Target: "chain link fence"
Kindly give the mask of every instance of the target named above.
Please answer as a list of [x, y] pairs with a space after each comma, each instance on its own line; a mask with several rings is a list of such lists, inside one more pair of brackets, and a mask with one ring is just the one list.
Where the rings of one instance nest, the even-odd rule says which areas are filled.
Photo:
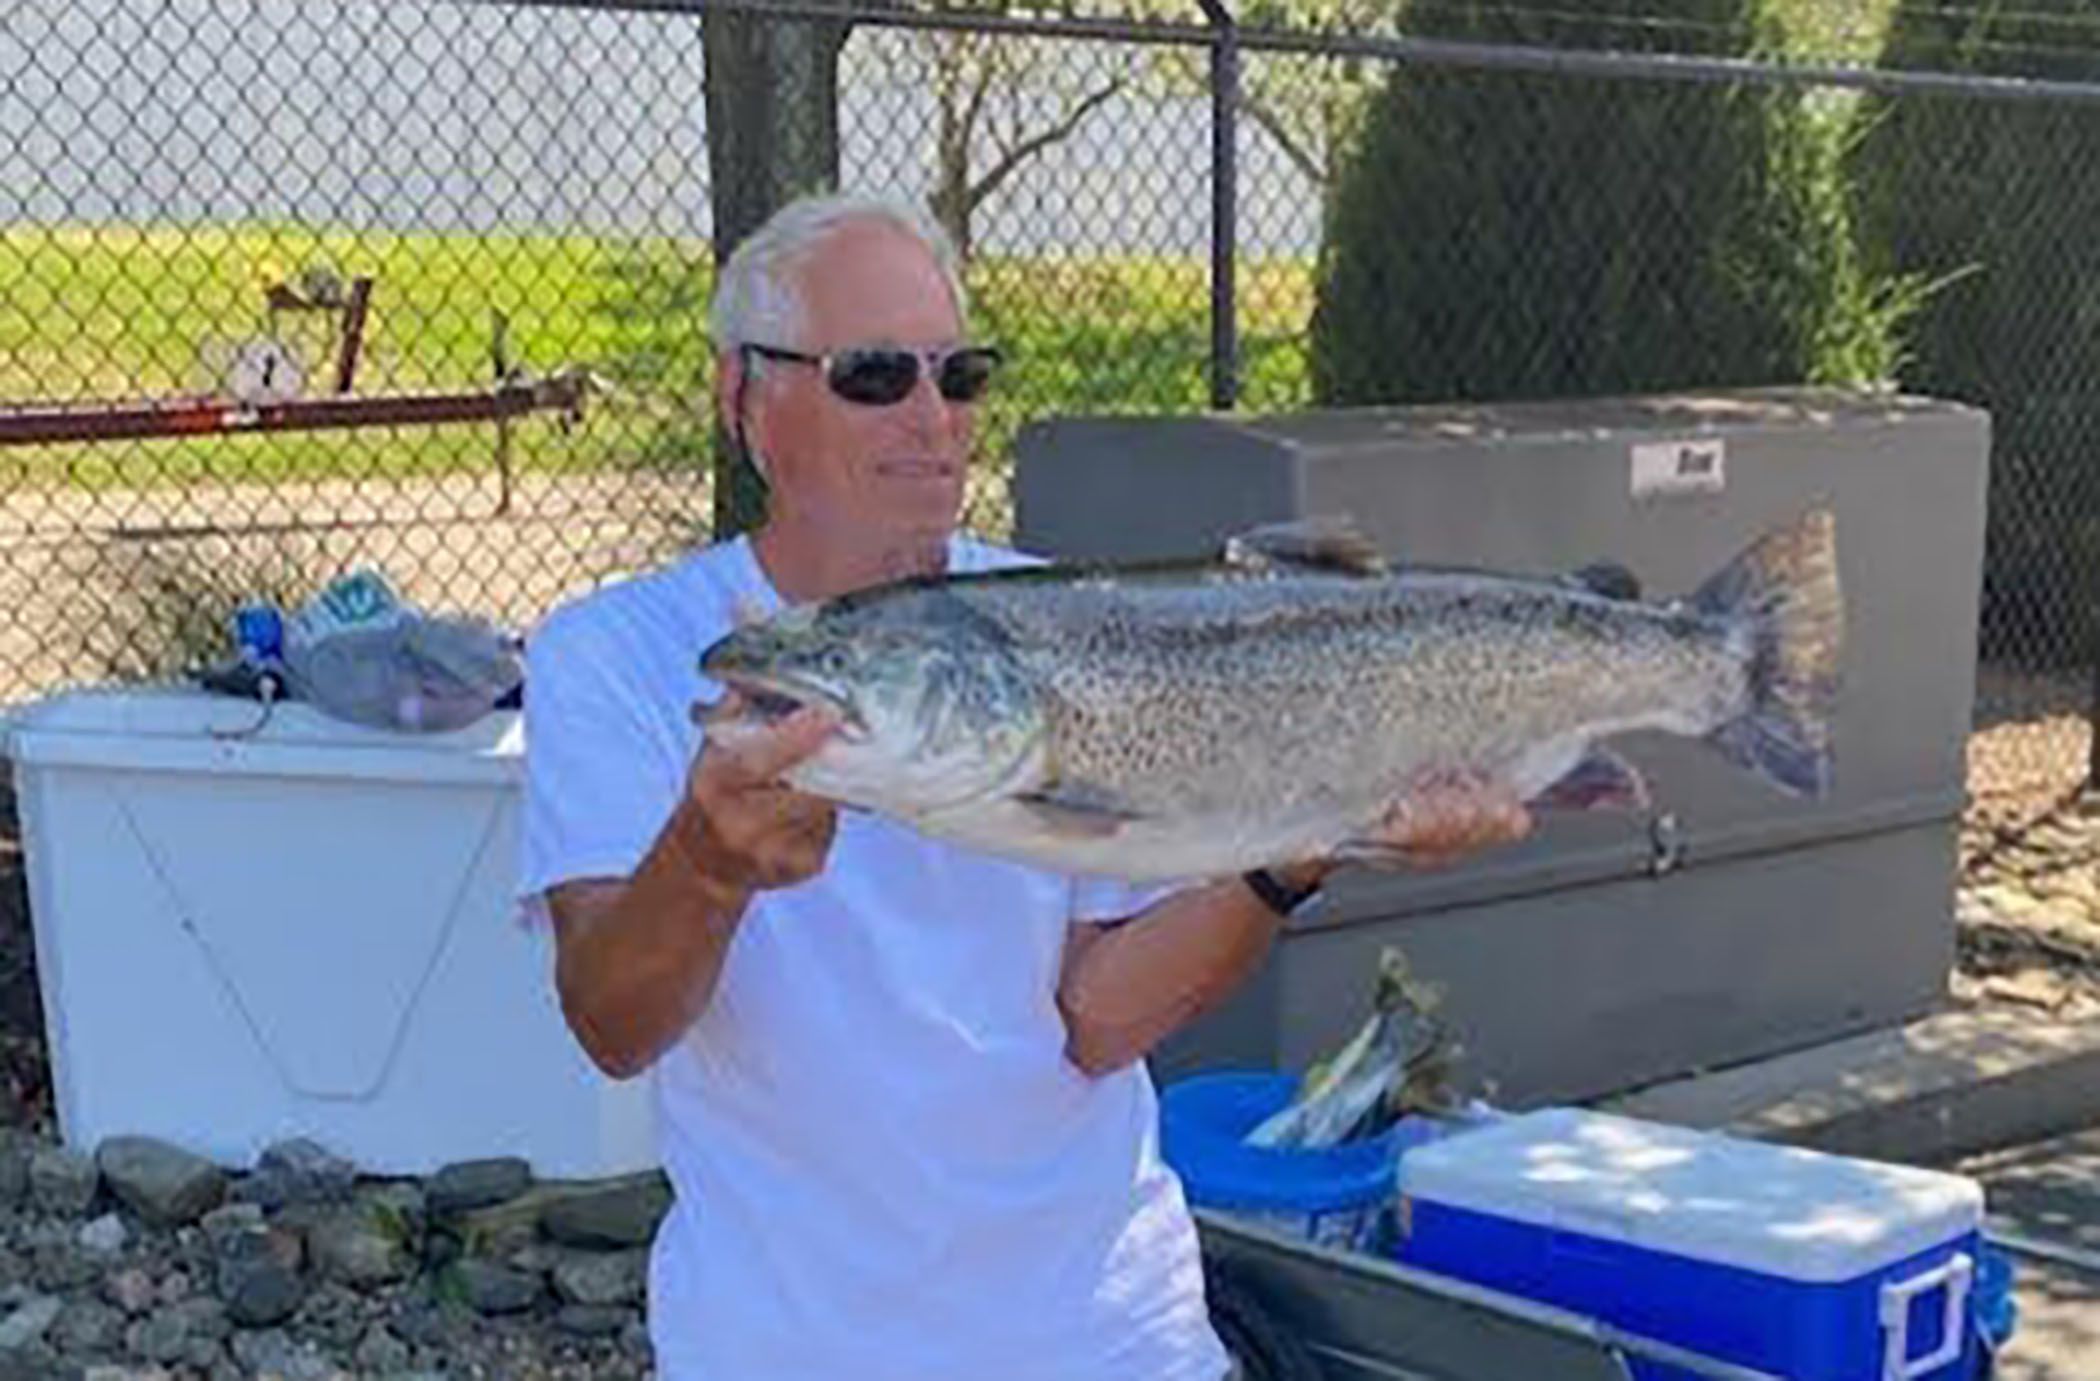
[[411, 599], [526, 625], [556, 599], [707, 537], [718, 515], [705, 311], [715, 247], [792, 189], [829, 180], [921, 198], [966, 248], [977, 323], [1014, 361], [983, 413], [970, 523], [1003, 532], [1009, 440], [1026, 420], [1060, 412], [1175, 411], [1879, 379], [1988, 406], [1997, 430], [1972, 782], [1979, 798], [2027, 815], [2075, 791], [2090, 770], [2100, 529], [2100, 13], [2037, 1], [2010, 18], [1956, 5], [1660, 3], [1618, 16], [1547, 4], [1167, 4], [1145, 13], [588, 0], [15, 0], [0, 31], [0, 697], [18, 700], [79, 679], [165, 674], [224, 650], [227, 610], [244, 593], [294, 598], [356, 565], [376, 566]]

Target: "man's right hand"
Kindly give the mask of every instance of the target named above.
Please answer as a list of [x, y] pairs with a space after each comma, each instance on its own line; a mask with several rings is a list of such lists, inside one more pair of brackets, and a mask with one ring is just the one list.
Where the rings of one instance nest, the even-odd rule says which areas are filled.
[[815, 752], [833, 729], [832, 720], [809, 710], [775, 724], [709, 736], [689, 772], [686, 795], [638, 869], [629, 878], [574, 881], [555, 889], [550, 899], [557, 938], [556, 980], [566, 1018], [581, 1044], [601, 1070], [618, 1079], [643, 1071], [698, 1018], [711, 999], [727, 952], [752, 893], [803, 881], [823, 868], [837, 825], [834, 805], [781, 784], [780, 775]]
[[[837, 830], [837, 808], [832, 802], [798, 791], [779, 780], [785, 772], [820, 749], [838, 721], [818, 708], [804, 708], [776, 723], [705, 741], [688, 778], [686, 824], [679, 842], [690, 863], [707, 877], [743, 892], [785, 887], [807, 880], [822, 870]], [[707, 718], [718, 720], [736, 708], [733, 691], [729, 703], [704, 707]]]

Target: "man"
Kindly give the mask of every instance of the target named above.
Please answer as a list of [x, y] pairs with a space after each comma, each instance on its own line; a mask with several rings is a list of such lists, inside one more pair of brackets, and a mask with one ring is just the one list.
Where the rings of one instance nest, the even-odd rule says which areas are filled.
[[[1055, 875], [937, 843], [893, 822], [797, 794], [778, 778], [831, 730], [810, 710], [736, 750], [703, 746], [696, 709], [720, 692], [698, 678], [697, 655], [748, 609], [762, 613], [918, 571], [982, 569], [1023, 558], [957, 534], [974, 404], [991, 360], [966, 348], [963, 295], [941, 235], [910, 210], [833, 195], [785, 207], [723, 266], [712, 323], [720, 360], [717, 405], [769, 483], [769, 511], [759, 530], [566, 604], [536, 629], [528, 658], [524, 891], [545, 898], [557, 942], [556, 981], [567, 1022], [597, 1065], [615, 1078], [653, 1073], [663, 1159], [677, 1196], [652, 1251], [648, 1304], [660, 1375], [667, 1381], [829, 1381], [833, 1378], [1216, 1381], [1228, 1363], [1207, 1321], [1196, 1237], [1177, 1183], [1156, 1154], [1154, 1093], [1140, 1059], [1159, 1039], [1217, 1001], [1254, 969], [1296, 898], [1326, 874], [1323, 862], [1172, 891]], [[1464, 797], [1415, 803], [1392, 837], [1435, 858], [1523, 833], [1526, 817], [1512, 802]]]

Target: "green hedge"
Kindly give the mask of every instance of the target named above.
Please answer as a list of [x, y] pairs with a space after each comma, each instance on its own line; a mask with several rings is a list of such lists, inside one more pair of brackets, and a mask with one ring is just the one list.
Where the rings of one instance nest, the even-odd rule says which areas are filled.
[[[1312, 331], [1311, 374], [1318, 398], [1332, 404], [1559, 396], [1883, 379], [1893, 367], [1893, 330], [1905, 299], [1863, 270], [1852, 235], [1842, 166], [1846, 108], [1790, 88], [1480, 70], [1396, 63], [1333, 193]], [[1693, 35], [1710, 51], [1763, 56], [1787, 41], [1774, 4], [1696, 0], [1649, 7], [1688, 28], [1637, 29], [1607, 21], [1524, 13], [1498, 3], [1415, 3], [1402, 5], [1404, 28], [1415, 36], [1555, 46], [1678, 49]]]
[[[1907, 389], [1971, 401], [1991, 412], [1994, 443], [1982, 638], [1984, 656], [2040, 666], [2088, 665], [2094, 656], [2092, 601], [2100, 587], [2100, 104], [1907, 93], [1876, 96], [1864, 104], [1865, 131], [1853, 159], [1861, 223], [1875, 263], [1939, 280], [1925, 308], [1911, 324], [1900, 377]], [[2100, 4], [2092, 0], [2022, 0], [2018, 6], [1899, 3], [1880, 57], [1884, 66], [2100, 82]]]

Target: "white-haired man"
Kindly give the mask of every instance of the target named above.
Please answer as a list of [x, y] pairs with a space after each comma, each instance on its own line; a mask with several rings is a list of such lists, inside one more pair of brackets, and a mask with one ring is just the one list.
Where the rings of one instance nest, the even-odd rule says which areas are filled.
[[[1158, 1158], [1147, 1050], [1242, 981], [1263, 956], [1292, 899], [1319, 882], [1322, 863], [1167, 892], [1061, 876], [964, 851], [793, 791], [777, 779], [831, 730], [812, 710], [737, 751], [705, 746], [692, 711], [720, 691], [700, 680], [696, 657], [748, 607], [763, 612], [916, 572], [981, 569], [1023, 558], [957, 533], [974, 406], [997, 358], [964, 334], [964, 297], [946, 241], [916, 212], [877, 200], [826, 195], [785, 207], [724, 264], [713, 310], [720, 412], [769, 480], [762, 526], [566, 604], [534, 631], [528, 660], [524, 892], [545, 899], [555, 928], [559, 998], [577, 1040], [609, 1075], [654, 1074], [662, 1156], [677, 1197], [651, 1253], [649, 1324], [663, 1381], [987, 1381], [1216, 1381], [1229, 1365], [1208, 1321], [1196, 1237], [1177, 1183]], [[1523, 833], [1527, 817], [1507, 800], [1460, 796], [1420, 803], [1393, 838], [1433, 859]]]

